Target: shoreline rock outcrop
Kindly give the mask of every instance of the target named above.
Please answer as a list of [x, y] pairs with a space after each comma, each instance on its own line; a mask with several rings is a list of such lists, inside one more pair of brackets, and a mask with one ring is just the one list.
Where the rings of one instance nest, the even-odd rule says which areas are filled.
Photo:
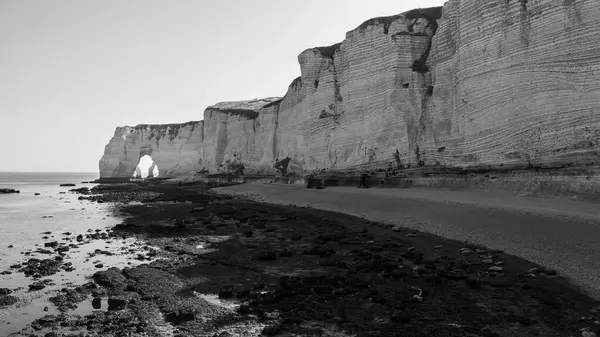
[[600, 21], [595, 3], [590, 0], [557, 2], [548, 0], [532, 2], [517, 1], [483, 2], [468, 0], [450, 0], [441, 8], [418, 9], [394, 16], [371, 19], [346, 34], [345, 41], [332, 46], [307, 49], [298, 56], [301, 75], [292, 82], [283, 98], [221, 103], [206, 109], [203, 121], [174, 125], [142, 125], [117, 129], [100, 162], [100, 178], [130, 177], [142, 153], [150, 148], [164, 178], [198, 173], [243, 173], [247, 175], [274, 174], [278, 162], [286, 160], [285, 173], [296, 175], [324, 173], [331, 175], [356, 175], [359, 171], [386, 172], [386, 176], [406, 177], [416, 173], [429, 175], [425, 184], [438, 184], [453, 179], [463, 181], [473, 172], [489, 172], [477, 177], [488, 181], [496, 176], [513, 187], [590, 194], [598, 194], [600, 151], [600, 60]]

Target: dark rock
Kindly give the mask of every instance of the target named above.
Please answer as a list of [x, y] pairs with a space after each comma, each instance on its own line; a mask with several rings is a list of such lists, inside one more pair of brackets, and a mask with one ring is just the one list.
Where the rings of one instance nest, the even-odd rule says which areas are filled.
[[234, 293], [234, 290], [232, 286], [222, 286], [220, 289], [218, 294], [219, 298], [232, 298]]
[[17, 297], [9, 295], [4, 295], [6, 296], [0, 296], [0, 307], [7, 306], [9, 306], [15, 304], [19, 301]]
[[250, 313], [250, 307], [248, 305], [244, 304], [243, 304], [238, 307], [237, 312], [240, 314], [246, 314]]
[[287, 249], [284, 250], [279, 253], [280, 258], [281, 257], [288, 257], [293, 256], [293, 252], [291, 250]]
[[54, 250], [59, 253], [64, 252], [66, 252], [70, 250], [71, 249], [67, 246], [61, 246], [63, 247], [59, 247]]
[[21, 193], [19, 192], [21, 191], [12, 189], [4, 188], [0, 188], [0, 194], [18, 193]]
[[7, 288], [0, 288], [0, 296], [10, 295], [12, 292], [13, 291]]
[[281, 329], [281, 325], [278, 323], [265, 327], [262, 331], [262, 334], [268, 336], [273, 336], [277, 334]]
[[42, 195], [39, 193], [34, 193], [35, 197], [36, 196]]
[[239, 298], [244, 298], [249, 296], [250, 292], [250, 290], [246, 289], [242, 289], [236, 293], [236, 297]]
[[284, 316], [283, 322], [286, 324], [300, 324], [305, 321], [304, 320], [302, 317], [298, 316], [286, 316], [285, 318]]
[[89, 194], [90, 192], [89, 188], [86, 187], [83, 187], [75, 189], [71, 189], [68, 191], [82, 194]]
[[104, 265], [100, 263], [93, 266], [97, 267], [95, 268], [103, 268], [104, 266]]
[[260, 251], [258, 255], [258, 260], [267, 261], [272, 261], [277, 259], [277, 255], [275, 252], [271, 251]]
[[36, 282], [34, 283], [29, 285], [29, 290], [32, 291], [38, 291], [44, 289], [46, 286], [47, 285], [43, 282]]
[[75, 187], [76, 185], [77, 184], [68, 183], [64, 183], [59, 185], [61, 187]]
[[489, 281], [490, 286], [494, 287], [495, 288], [506, 288], [511, 286], [511, 283], [505, 280], [497, 280], [493, 279]]
[[107, 302], [109, 311], [110, 310], [120, 310], [124, 309], [127, 303], [128, 302], [124, 299], [119, 297], [110, 297]]
[[44, 247], [49, 247], [53, 248], [58, 247], [58, 242], [56, 241], [52, 241], [54, 242], [48, 242], [44, 243]]
[[97, 297], [94, 297], [92, 301], [92, 305], [93, 309], [101, 309], [101, 298]]
[[120, 289], [125, 288], [126, 284], [126, 279], [121, 272], [119, 268], [114, 267], [105, 271], [101, 271], [97, 272], [93, 275], [93, 280], [99, 285], [112, 288], [116, 288]]
[[466, 284], [471, 288], [477, 289], [481, 287], [481, 283], [477, 278], [470, 276], [469, 275], [466, 279]]
[[403, 312], [396, 311], [394, 312], [393, 312], [390, 318], [392, 322], [394, 322], [404, 324], [411, 322], [412, 319], [411, 318], [408, 314]]

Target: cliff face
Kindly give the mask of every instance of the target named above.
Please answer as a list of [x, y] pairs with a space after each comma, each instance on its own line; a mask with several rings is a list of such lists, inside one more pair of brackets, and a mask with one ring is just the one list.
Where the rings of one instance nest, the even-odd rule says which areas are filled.
[[105, 152], [99, 164], [100, 172], [100, 178], [132, 178], [141, 157], [146, 155], [150, 156], [159, 169], [159, 176], [172, 176], [183, 175], [199, 170], [201, 166], [198, 154], [204, 140], [204, 121], [180, 124], [158, 125], [140, 125], [133, 127], [126, 126], [117, 128], [113, 137], [105, 148]]
[[[194, 139], [157, 142], [147, 139], [148, 129], [137, 127], [133, 131], [118, 128], [101, 161], [101, 177], [129, 176], [142, 146], [151, 146], [159, 168], [165, 167], [167, 174], [176, 175], [204, 169], [212, 173], [227, 171], [243, 163], [247, 174], [274, 172], [273, 165], [276, 159], [291, 158], [289, 170], [300, 173], [318, 170], [340, 172], [368, 167], [374, 169], [393, 167], [397, 169], [439, 167], [454, 168], [485, 167], [489, 169], [573, 166], [585, 168], [598, 163], [600, 135], [600, 22], [594, 0], [564, 1], [450, 0], [442, 8], [415, 10], [396, 16], [372, 19], [347, 34], [342, 44], [305, 50], [298, 57], [302, 76], [293, 81], [283, 99], [272, 98], [250, 102], [221, 103], [206, 109], [203, 123], [190, 124], [182, 129]], [[185, 153], [179, 147], [188, 143]]]

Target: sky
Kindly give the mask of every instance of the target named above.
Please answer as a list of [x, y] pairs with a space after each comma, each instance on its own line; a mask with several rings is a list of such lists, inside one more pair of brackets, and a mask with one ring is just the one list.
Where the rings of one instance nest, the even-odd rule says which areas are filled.
[[411, 9], [444, 5], [444, 0], [376, 0], [366, 1], [344, 0], [212, 0], [0, 0], [0, 171], [45, 172], [97, 172], [99, 160], [116, 127], [126, 125], [176, 123], [203, 119], [203, 112], [206, 107], [221, 101], [231, 101], [284, 95], [290, 82], [301, 74], [296, 56], [308, 48], [331, 45], [343, 41], [346, 33], [370, 18], [397, 14]]

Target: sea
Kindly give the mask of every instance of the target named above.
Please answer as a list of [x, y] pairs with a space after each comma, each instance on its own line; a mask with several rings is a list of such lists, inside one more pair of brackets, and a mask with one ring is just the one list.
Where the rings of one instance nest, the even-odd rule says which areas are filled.
[[[54, 284], [40, 291], [29, 291], [29, 286], [35, 281], [9, 267], [32, 258], [46, 259], [54, 256], [38, 254], [34, 250], [44, 247], [44, 242], [65, 240], [65, 233], [71, 233], [70, 237], [112, 227], [124, 220], [107, 204], [100, 204], [78, 199], [80, 195], [68, 190], [83, 187], [92, 188], [96, 184], [84, 183], [98, 179], [98, 173], [18, 173], [0, 172], [0, 188], [9, 188], [21, 191], [17, 194], [0, 194], [0, 272], [11, 271], [11, 275], [0, 275], [0, 288], [10, 288], [19, 300], [17, 304], [4, 308], [0, 306], [0, 336], [19, 336], [18, 331], [34, 320], [44, 316], [59, 313], [52, 304], [48, 302], [48, 298], [58, 293], [62, 288], [84, 284], [98, 269], [94, 266], [101, 262], [106, 267], [124, 267], [132, 264], [134, 252], [128, 251], [133, 247], [143, 245], [134, 239], [120, 240], [100, 240], [88, 242], [77, 249], [72, 249], [65, 258], [65, 262], [72, 262], [75, 270], [71, 272], [62, 271], [50, 277]], [[77, 314], [85, 314], [93, 310], [90, 299], [83, 303], [75, 310]], [[98, 255], [90, 257], [90, 253], [97, 249], [115, 251], [115, 256]], [[60, 187], [66, 183], [76, 184], [76, 187]], [[41, 234], [49, 231], [52, 234]]]

